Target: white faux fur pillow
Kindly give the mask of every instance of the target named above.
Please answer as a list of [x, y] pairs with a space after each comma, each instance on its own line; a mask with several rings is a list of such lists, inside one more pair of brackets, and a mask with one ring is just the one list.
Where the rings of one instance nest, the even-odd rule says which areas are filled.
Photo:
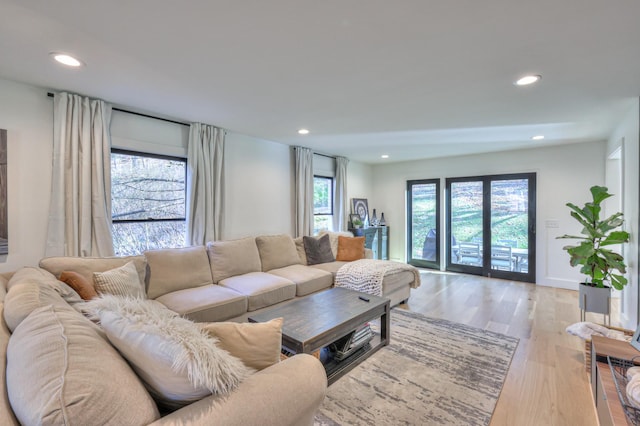
[[216, 345], [217, 339], [209, 337], [200, 327], [165, 307], [160, 302], [110, 295], [103, 295], [84, 304], [83, 310], [100, 322], [110, 341], [130, 363], [160, 405], [172, 409], [187, 405], [210, 394], [224, 394], [234, 389], [240, 382], [254, 371], [246, 366], [238, 359]]

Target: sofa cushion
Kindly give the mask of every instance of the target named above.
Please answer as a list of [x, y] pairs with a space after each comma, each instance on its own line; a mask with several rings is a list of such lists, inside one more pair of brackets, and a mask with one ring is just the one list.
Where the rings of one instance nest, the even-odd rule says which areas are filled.
[[218, 346], [241, 360], [246, 365], [257, 370], [261, 370], [279, 362], [281, 357], [283, 318], [277, 318], [267, 322], [261, 323], [216, 322], [201, 324], [202, 328], [211, 336], [218, 339]]
[[59, 280], [63, 282], [69, 286], [77, 292], [83, 300], [90, 300], [93, 298], [99, 296], [92, 281], [87, 280], [84, 276], [74, 271], [62, 271], [59, 276]]
[[365, 237], [352, 237], [338, 236], [338, 253], [335, 260], [346, 261], [353, 261], [357, 260], [364, 259], [365, 255], [365, 249], [364, 245], [365, 241]]
[[334, 257], [337, 257], [338, 251], [338, 237], [341, 236], [349, 237], [353, 237], [352, 233], [348, 231], [333, 232], [331, 231], [321, 231], [318, 236], [329, 235], [330, 242], [332, 250]]
[[222, 321], [246, 313], [248, 304], [246, 296], [230, 289], [217, 285], [209, 285], [172, 292], [159, 297], [155, 300], [163, 304], [173, 311], [193, 321], [200, 322], [207, 322]]
[[307, 261], [304, 243], [304, 237], [298, 237], [294, 239], [295, 247], [296, 245], [296, 250], [300, 259], [300, 263], [303, 265], [308, 265]]
[[64, 271], [74, 271], [80, 274], [89, 282], [93, 282], [93, 273], [107, 271], [124, 265], [130, 261], [134, 261], [141, 283], [145, 283], [147, 266], [146, 260], [144, 256], [137, 256], [112, 257], [104, 258], [82, 257], [52, 257], [40, 259], [39, 266], [48, 271], [57, 277]]
[[311, 267], [315, 269], [319, 269], [325, 271], [330, 272], [333, 274], [334, 280], [337, 273], [337, 272], [342, 266], [348, 263], [349, 262], [341, 261], [334, 261], [334, 262], [312, 265]]
[[255, 272], [228, 278], [219, 282], [220, 286], [227, 287], [248, 297], [248, 311], [252, 311], [284, 301], [294, 298], [296, 294], [296, 284], [289, 280], [272, 274], [261, 272]]
[[113, 347], [99, 335], [91, 322], [75, 311], [50, 305], [35, 310], [17, 327], [10, 339], [7, 352], [7, 385], [9, 398], [16, 417], [24, 424], [83, 424], [120, 425], [147, 424], [159, 418], [157, 407], [134, 372]]
[[149, 276], [147, 293], [149, 298], [154, 299], [169, 292], [212, 284], [211, 270], [207, 253], [203, 245], [183, 248], [154, 250], [144, 252], [149, 266]]
[[231, 391], [245, 378], [253, 372], [238, 359], [216, 345], [216, 340], [212, 338], [194, 323], [180, 316], [154, 300], [117, 297], [112, 295], [104, 295], [86, 303], [84, 309], [99, 320], [112, 344], [122, 353], [161, 405], [173, 409], [189, 404], [210, 394], [225, 394]]
[[216, 284], [221, 280], [234, 276], [252, 272], [261, 272], [261, 266], [260, 255], [256, 243], [255, 238], [251, 237], [226, 241], [216, 241], [207, 243], [207, 248], [213, 281]]
[[323, 289], [330, 288], [333, 284], [334, 278], [332, 273], [307, 266], [301, 265], [292, 265], [288, 267], [271, 270], [269, 273], [288, 279], [296, 284], [296, 296], [303, 296]]
[[4, 366], [0, 370], [0, 425], [14, 426], [18, 426], [19, 424], [12, 411], [7, 394], [6, 373], [6, 356], [7, 347], [11, 334], [4, 320], [3, 321], [4, 299], [4, 287], [7, 283], [6, 282], [0, 283], [0, 366]]
[[301, 264], [301, 260], [297, 253], [293, 239], [290, 235], [278, 235], [260, 236], [256, 237], [256, 242], [259, 251], [263, 272], [296, 264]]
[[142, 298], [146, 297], [142, 284], [139, 279], [134, 263], [130, 261], [126, 264], [118, 268], [103, 272], [94, 272], [94, 282], [96, 291], [101, 294], [109, 294]]
[[33, 310], [47, 305], [53, 305], [71, 309], [71, 306], [76, 306], [83, 301], [75, 291], [55, 278], [52, 274], [42, 269], [26, 267], [17, 271], [10, 280], [11, 286], [5, 298], [4, 318], [10, 330], [14, 330]]
[[326, 234], [319, 238], [304, 236], [303, 239], [307, 261], [307, 265], [311, 265], [330, 262], [336, 260], [331, 249], [329, 236]]

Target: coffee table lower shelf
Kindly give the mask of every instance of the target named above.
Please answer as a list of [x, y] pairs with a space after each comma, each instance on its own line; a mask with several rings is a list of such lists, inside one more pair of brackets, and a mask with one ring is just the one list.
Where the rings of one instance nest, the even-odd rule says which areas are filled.
[[327, 360], [327, 362], [323, 362], [329, 384], [333, 383], [338, 379], [346, 374], [368, 358], [370, 356], [381, 348], [386, 344], [380, 343], [380, 336], [376, 335], [371, 341], [345, 359], [340, 361], [333, 359]]

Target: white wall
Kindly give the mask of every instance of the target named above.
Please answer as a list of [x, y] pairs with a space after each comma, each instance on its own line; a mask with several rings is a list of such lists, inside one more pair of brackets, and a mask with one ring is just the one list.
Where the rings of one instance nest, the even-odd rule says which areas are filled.
[[294, 236], [294, 219], [292, 158], [289, 146], [234, 133], [228, 133], [225, 142], [225, 210], [224, 210], [222, 239], [232, 239], [250, 235], [287, 233]]
[[[568, 201], [580, 204], [590, 198], [589, 187], [595, 184], [604, 184], [605, 174], [605, 142], [574, 144], [544, 148], [467, 156], [451, 157], [373, 166], [374, 192], [369, 201], [370, 208], [376, 207], [379, 212], [384, 212], [387, 223], [390, 227], [390, 257], [395, 260], [406, 261], [406, 180], [441, 178], [442, 195], [444, 200], [444, 178], [527, 172], [535, 172], [537, 176], [537, 223], [536, 248], [537, 254], [536, 277], [538, 284], [576, 290], [581, 277], [577, 269], [570, 267], [567, 255], [561, 248], [567, 241], [555, 240], [556, 236], [566, 233], [579, 232], [565, 205]], [[559, 228], [547, 228], [546, 225], [558, 224]]]
[[8, 163], [8, 209], [9, 253], [4, 259], [0, 259], [0, 272], [11, 271], [26, 265], [36, 265], [40, 258], [44, 256], [51, 186], [53, 111], [52, 98], [47, 98], [47, 90], [0, 79], [0, 128], [7, 129]]
[[348, 165], [347, 176], [347, 194], [349, 205], [348, 209], [351, 214], [351, 198], [361, 198], [368, 199], [370, 214], [372, 214], [371, 196], [373, 195], [373, 166], [366, 164], [353, 161], [350, 161]]
[[628, 276], [629, 283], [623, 292], [621, 307], [621, 322], [625, 328], [635, 329], [640, 321], [639, 310], [639, 285], [638, 281], [639, 255], [638, 250], [640, 226], [639, 208], [640, 202], [639, 186], [640, 178], [638, 170], [640, 166], [640, 111], [639, 100], [635, 99], [631, 107], [609, 139], [607, 146], [607, 155], [622, 146], [622, 176], [623, 198], [622, 206], [625, 222], [625, 230], [630, 233], [630, 243], [625, 246], [623, 251], [628, 268]]

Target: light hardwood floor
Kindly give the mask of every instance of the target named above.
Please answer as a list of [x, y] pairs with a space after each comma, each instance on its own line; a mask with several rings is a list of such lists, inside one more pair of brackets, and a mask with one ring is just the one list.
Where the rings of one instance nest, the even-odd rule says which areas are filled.
[[[491, 426], [538, 425], [582, 425], [589, 426], [598, 424], [587, 375], [584, 366], [584, 341], [565, 332], [567, 326], [580, 320], [577, 292], [540, 286], [533, 284], [480, 277], [469, 275], [422, 271], [422, 287], [413, 290], [408, 304], [399, 306], [428, 316], [446, 319], [520, 338], [510, 369], [491, 422]], [[619, 325], [618, 305], [613, 303], [612, 325]], [[602, 315], [588, 314], [587, 320], [602, 323]]]

